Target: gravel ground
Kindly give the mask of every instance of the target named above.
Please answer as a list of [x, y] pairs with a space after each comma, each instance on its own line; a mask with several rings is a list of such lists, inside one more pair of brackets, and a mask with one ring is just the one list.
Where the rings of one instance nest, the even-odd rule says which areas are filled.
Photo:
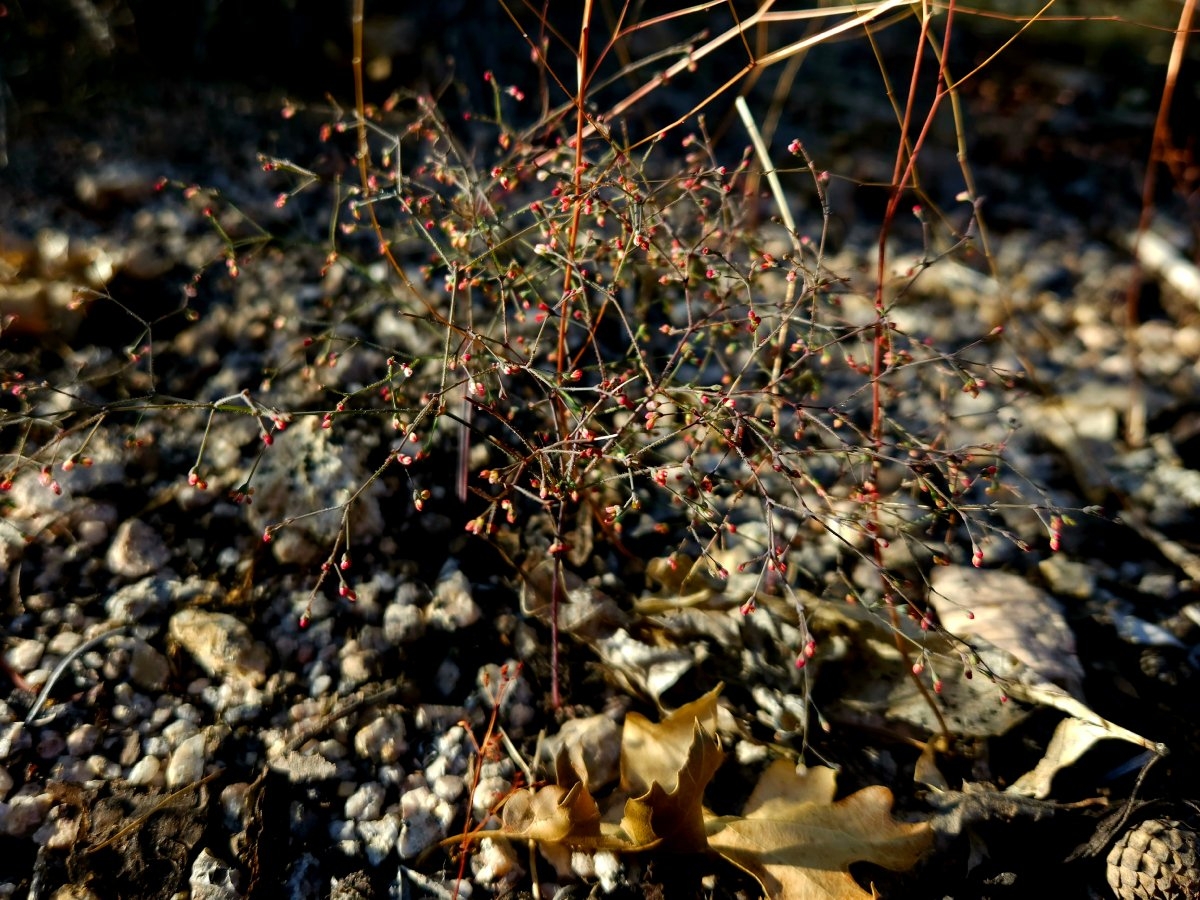
[[[660, 565], [680, 536], [655, 534], [649, 513], [629, 528], [640, 559], [626, 559], [599, 540], [571, 589], [587, 620], [563, 627], [563, 708], [551, 708], [550, 634], [543, 611], [520, 587], [502, 553], [463, 531], [476, 511], [454, 499], [452, 454], [413, 469], [431, 496], [417, 516], [407, 478], [381, 477], [361, 499], [345, 575], [355, 597], [311, 589], [338, 522], [336, 512], [301, 520], [264, 544], [263, 531], [283, 519], [341, 503], [393, 448], [369, 420], [330, 434], [315, 416], [295, 420], [256, 467], [253, 505], [234, 501], [260, 438], [257, 418], [221, 422], [205, 449], [207, 491], [187, 483], [208, 411], [182, 407], [96, 429], [85, 448], [91, 465], [20, 471], [5, 491], [0, 546], [4, 630], [0, 679], [0, 897], [365, 898], [505, 894], [530, 891], [529, 857], [501, 842], [485, 842], [464, 862], [438, 842], [487, 815], [555, 738], [613, 759], [624, 712], [675, 708], [724, 681], [722, 738], [732, 758], [705, 799], [713, 807], [744, 797], [768, 746], [787, 747], [841, 768], [841, 792], [876, 783], [893, 788], [900, 817], [935, 818], [937, 853], [909, 874], [864, 870], [886, 896], [1109, 896], [1104, 861], [1143, 765], [1130, 822], [1197, 815], [1195, 670], [1200, 650], [1200, 310], [1188, 284], [1187, 232], [1164, 216], [1155, 232], [1183, 247], [1173, 268], [1150, 267], [1132, 353], [1119, 314], [1131, 270], [1126, 243], [1138, 207], [1128, 172], [1143, 148], [1129, 137], [1146, 107], [1113, 103], [1106, 80], [1048, 66], [1026, 69], [1017, 92], [1001, 70], [971, 98], [979, 122], [978, 179], [990, 187], [998, 281], [950, 258], [929, 269], [896, 314], [898, 328], [953, 345], [1004, 322], [1005, 337], [977, 348], [997, 368], [1029, 368], [1029, 388], [986, 410], [960, 403], [962, 435], [978, 442], [1007, 436], [1011, 465], [1076, 516], [1055, 553], [1035, 526], [1032, 553], [992, 543], [978, 580], [938, 588], [953, 602], [980, 604], [990, 590], [1064, 632], [1054, 680], [1077, 691], [1096, 713], [1172, 750], [1162, 759], [1127, 742], [1108, 741], [1060, 773], [1044, 800], [1002, 793], [1042, 759], [1061, 714], [1036, 702], [988, 703], [985, 723], [954, 720], [962, 744], [944, 759], [945, 792], [913, 782], [929, 715], [878, 686], [891, 678], [858, 630], [877, 626], [825, 610], [839, 594], [839, 535], [814, 532], [797, 552], [800, 567], [819, 576], [806, 588], [808, 624], [783, 602], [747, 616], [739, 609], [755, 588], [734, 577], [695, 609], [675, 608]], [[267, 252], [235, 278], [190, 279], [223, 252], [197, 197], [155, 187], [160, 177], [215, 187], [253, 219], [283, 228], [300, 209], [276, 210], [277, 183], [256, 162], [261, 151], [335, 169], [346, 161], [319, 155], [307, 116], [281, 118], [279, 97], [197, 82], [97, 96], [90, 105], [25, 116], [10, 136], [0, 200], [0, 310], [21, 314], [0, 336], [3, 369], [50, 380], [98, 408], [147, 393], [216, 402], [281, 371], [329, 297], [363, 290], [319, 271], [317, 251]], [[728, 864], [644, 854], [582, 879], [613, 896], [753, 896], [755, 882]], [[888, 157], [861, 146], [869, 121], [838, 122], [851, 103], [824, 96], [827, 140], [812, 142], [834, 170], [868, 181]], [[833, 193], [844, 231], [829, 268], [855, 274], [870, 260], [872, 197]], [[414, 339], [397, 315], [358, 318], [365, 346], [335, 376], [349, 389], [385, 366], [383, 348]], [[1143, 447], [1122, 442], [1134, 359], [1142, 376], [1149, 435]], [[802, 674], [793, 662], [808, 633], [849, 648]], [[145, 342], [144, 324], [153, 324], [153, 369], [125, 366], [122, 353]], [[542, 866], [542, 896], [589, 891]], [[73, 307], [78, 284], [106, 289], [119, 302]], [[314, 409], [315, 398], [280, 374], [287, 408]], [[1030, 534], [1028, 508], [1002, 510], [996, 526]], [[479, 758], [489, 721], [503, 727], [505, 751]], [[196, 318], [175, 315], [190, 284]], [[948, 571], [972, 574], [968, 547]], [[956, 702], [975, 715], [983, 700], [963, 693]], [[537, 546], [535, 523], [515, 543]], [[872, 574], [849, 572], [865, 592]]]

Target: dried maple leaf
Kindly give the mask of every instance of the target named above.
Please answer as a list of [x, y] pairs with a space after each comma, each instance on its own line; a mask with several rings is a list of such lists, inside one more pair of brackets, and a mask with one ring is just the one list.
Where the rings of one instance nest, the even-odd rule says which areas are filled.
[[704, 819], [703, 800], [704, 789], [725, 758], [715, 738], [695, 719], [693, 725], [693, 739], [685, 762], [667, 786], [655, 780], [643, 794], [627, 799], [621, 825], [623, 830], [635, 843], [643, 844], [660, 839], [664, 849], [685, 852], [701, 852], [707, 847]]
[[716, 742], [717, 718], [717, 698], [723, 686], [719, 686], [700, 698], [685, 705], [667, 716], [659, 723], [654, 723], [637, 712], [627, 713], [622, 734], [621, 755], [621, 789], [633, 797], [647, 792], [652, 784], [657, 783], [669, 790], [676, 783], [678, 774], [685, 765], [691, 752], [697, 723]]
[[718, 688], [675, 711], [657, 724], [636, 713], [627, 714], [622, 737], [621, 760], [621, 789], [630, 796], [625, 806], [622, 829], [635, 843], [642, 844], [661, 839], [664, 848], [684, 852], [703, 851], [706, 845], [702, 800], [705, 788], [724, 759], [716, 734]]
[[743, 817], [711, 817], [706, 824], [709, 847], [755, 877], [770, 900], [861, 900], [875, 895], [864, 892], [850, 876], [848, 868], [852, 862], [867, 861], [895, 870], [909, 869], [932, 844], [933, 834], [928, 822], [900, 823], [891, 817], [892, 794], [886, 787], [872, 786], [834, 803], [835, 777], [833, 770], [818, 766], [798, 775], [792, 762], [778, 759], [761, 777], [746, 806]]

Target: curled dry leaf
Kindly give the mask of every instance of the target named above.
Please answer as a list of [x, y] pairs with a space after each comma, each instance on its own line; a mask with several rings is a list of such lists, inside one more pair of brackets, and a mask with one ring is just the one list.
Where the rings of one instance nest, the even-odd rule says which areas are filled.
[[660, 839], [667, 849], [688, 852], [703, 851], [706, 845], [702, 805], [704, 790], [725, 757], [716, 734], [719, 687], [674, 712], [657, 724], [636, 713], [627, 714], [622, 737], [621, 768], [621, 789], [629, 795], [621, 829], [638, 844]]
[[558, 784], [545, 786], [535, 791], [520, 791], [514, 794], [504, 806], [502, 817], [504, 831], [510, 836], [538, 842], [566, 844], [571, 846], [591, 844], [600, 837], [600, 813], [595, 801], [582, 783], [578, 781], [569, 788]]
[[755, 877], [770, 900], [861, 900], [875, 895], [863, 891], [849, 874], [849, 864], [864, 861], [899, 871], [911, 868], [932, 845], [933, 833], [927, 822], [899, 823], [890, 814], [893, 798], [887, 787], [872, 786], [834, 803], [835, 777], [833, 770], [818, 766], [798, 775], [790, 760], [778, 760], [763, 773], [746, 806], [743, 817], [711, 817], [706, 824], [709, 847]]
[[621, 754], [621, 789], [632, 796], [644, 795], [655, 782], [669, 789], [677, 783], [677, 775], [686, 764], [693, 745], [696, 725], [709, 734], [714, 742], [717, 729], [717, 698], [723, 686], [719, 686], [700, 698], [685, 705], [667, 716], [659, 723], [654, 723], [638, 713], [630, 712], [626, 717], [622, 735]]
[[707, 846], [704, 822], [703, 795], [708, 783], [724, 760], [724, 756], [715, 737], [694, 719], [693, 736], [684, 764], [666, 785], [655, 780], [642, 795], [630, 797], [625, 806], [625, 813], [621, 823], [622, 831], [639, 845], [661, 839], [664, 849], [682, 852], [702, 852]]
[[668, 557], [654, 558], [647, 563], [646, 574], [650, 581], [659, 585], [658, 590], [635, 601], [634, 609], [644, 615], [654, 614], [669, 610], [691, 607], [707, 603], [724, 592], [726, 584], [710, 572], [707, 562], [696, 560], [688, 554], [677, 552]]

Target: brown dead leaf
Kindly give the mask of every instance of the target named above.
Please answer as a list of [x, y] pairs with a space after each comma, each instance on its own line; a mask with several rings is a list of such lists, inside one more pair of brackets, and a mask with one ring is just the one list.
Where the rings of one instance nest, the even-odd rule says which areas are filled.
[[639, 713], [631, 712], [626, 716], [622, 735], [621, 754], [621, 789], [631, 796], [639, 796], [648, 792], [652, 784], [657, 783], [669, 790], [673, 789], [679, 772], [686, 765], [691, 752], [697, 723], [715, 740], [717, 728], [717, 698], [723, 686], [719, 685], [715, 689], [666, 716], [660, 723], [654, 723]]
[[635, 601], [634, 608], [640, 614], [649, 615], [701, 605], [722, 594], [725, 589], [725, 583], [710, 572], [706, 562], [696, 560], [688, 554], [677, 552], [668, 557], [651, 559], [646, 566], [646, 577], [660, 588]]
[[693, 740], [686, 760], [667, 787], [656, 780], [645, 793], [631, 798], [626, 802], [622, 828], [637, 844], [648, 843], [653, 840], [661, 840], [664, 849], [682, 852], [701, 852], [707, 847], [703, 807], [703, 795], [708, 783], [725, 758], [719, 743], [698, 721], [693, 720]]
[[564, 851], [584, 851], [611, 850], [619, 852], [636, 852], [656, 845], [659, 841], [645, 829], [640, 829], [636, 838], [616, 826], [602, 822], [599, 807], [564, 750], [555, 759], [556, 783], [536, 789], [517, 791], [506, 802], [502, 812], [502, 834], [507, 838], [536, 842], [552, 862]]
[[928, 823], [899, 823], [891, 817], [892, 793], [883, 786], [872, 786], [834, 803], [835, 777], [833, 770], [817, 766], [799, 776], [790, 760], [777, 760], [761, 777], [741, 817], [712, 817], [706, 824], [709, 847], [758, 879], [769, 900], [859, 900], [873, 896], [862, 890], [849, 874], [849, 864], [865, 860], [894, 870], [907, 870], [932, 846], [933, 834]]
[[621, 759], [621, 789], [629, 795], [621, 828], [635, 843], [642, 844], [661, 839], [664, 848], [686, 852], [702, 851], [706, 845], [702, 805], [704, 790], [724, 758], [716, 733], [718, 688], [673, 712], [657, 724], [636, 713], [627, 714], [622, 738]]
[[511, 836], [539, 842], [573, 845], [596, 840], [600, 834], [600, 815], [596, 803], [581, 781], [577, 781], [569, 788], [556, 784], [533, 790], [520, 791], [513, 795], [504, 806], [502, 817], [503, 829]]

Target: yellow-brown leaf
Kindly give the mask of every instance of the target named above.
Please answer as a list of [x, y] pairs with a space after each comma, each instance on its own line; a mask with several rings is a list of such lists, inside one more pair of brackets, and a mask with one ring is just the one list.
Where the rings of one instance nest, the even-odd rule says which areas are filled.
[[874, 896], [862, 890], [849, 874], [849, 864], [864, 860], [895, 870], [909, 869], [932, 845], [932, 831], [927, 823], [900, 823], [890, 815], [893, 798], [886, 787], [871, 786], [833, 803], [835, 783], [833, 771], [819, 766], [799, 776], [791, 762], [779, 759], [765, 771], [746, 806], [744, 817], [711, 818], [707, 823], [708, 846], [758, 879], [769, 900], [860, 900]]

